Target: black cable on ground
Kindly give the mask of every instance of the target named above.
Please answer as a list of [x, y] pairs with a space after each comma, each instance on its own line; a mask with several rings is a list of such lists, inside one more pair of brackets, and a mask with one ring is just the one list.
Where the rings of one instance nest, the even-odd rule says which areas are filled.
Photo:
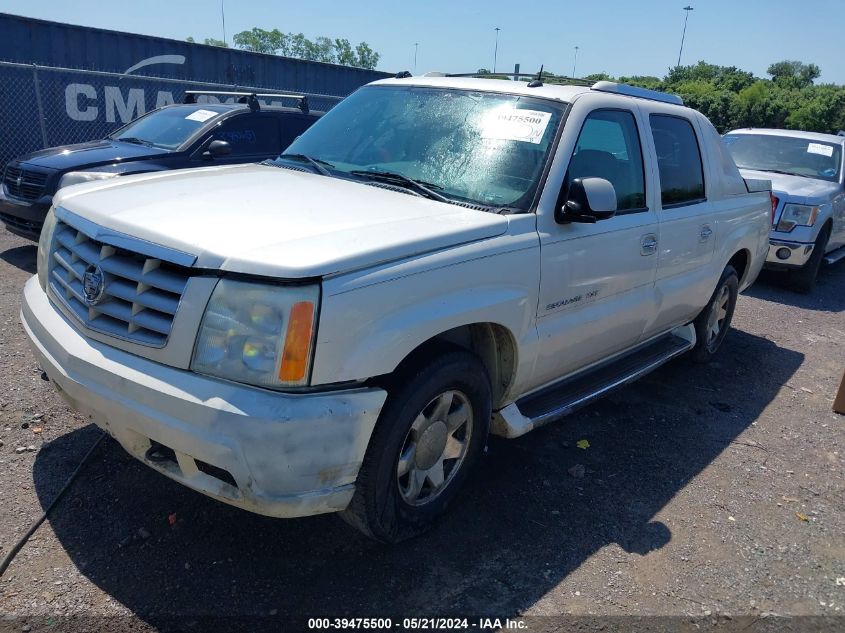
[[62, 497], [75, 479], [95, 449], [106, 435], [102, 431], [100, 435], [90, 448], [74, 471], [65, 483], [63, 487], [37, 520], [33, 523], [24, 535], [15, 544], [0, 563], [0, 578], [3, 575], [11, 563], [29, 539], [43, 522], [53, 508]]

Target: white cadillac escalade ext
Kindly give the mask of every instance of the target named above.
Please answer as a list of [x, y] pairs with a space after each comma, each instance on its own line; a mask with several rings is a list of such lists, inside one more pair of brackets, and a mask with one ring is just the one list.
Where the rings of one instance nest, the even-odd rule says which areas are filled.
[[369, 536], [392, 543], [429, 527], [456, 494], [483, 450], [489, 432], [513, 438], [557, 418], [685, 352], [705, 362], [724, 340], [739, 292], [752, 283], [767, 257], [771, 201], [766, 181], [744, 181], [711, 123], [676, 97], [605, 82], [590, 87], [437, 76], [378, 80], [345, 99], [272, 162], [135, 176], [69, 187], [56, 197], [38, 245], [38, 273], [25, 287], [21, 318], [42, 368], [71, 405], [113, 436], [128, 452], [169, 477], [221, 501], [270, 516], [291, 517], [336, 511]]

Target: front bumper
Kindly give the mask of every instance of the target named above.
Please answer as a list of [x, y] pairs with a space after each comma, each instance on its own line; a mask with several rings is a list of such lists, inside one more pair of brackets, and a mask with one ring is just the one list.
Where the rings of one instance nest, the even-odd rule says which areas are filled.
[[37, 240], [47, 213], [52, 203], [52, 196], [43, 196], [37, 200], [31, 201], [19, 200], [8, 195], [4, 186], [0, 183], [0, 219], [6, 226], [9, 231], [26, 238]]
[[70, 405], [113, 436], [130, 454], [180, 483], [222, 501], [256, 513], [278, 517], [296, 517], [343, 510], [354, 494], [354, 483], [386, 394], [382, 389], [361, 389], [298, 395], [273, 392], [214, 379], [150, 361], [84, 337], [56, 310], [34, 276], [25, 285], [21, 319], [40, 365]]
[[[798, 268], [804, 266], [811, 257], [814, 247], [813, 243], [805, 243], [788, 241], [777, 239], [770, 239], [769, 244], [769, 248], [766, 260], [766, 267], [771, 268]], [[788, 250], [788, 256], [782, 257], [786, 255]]]

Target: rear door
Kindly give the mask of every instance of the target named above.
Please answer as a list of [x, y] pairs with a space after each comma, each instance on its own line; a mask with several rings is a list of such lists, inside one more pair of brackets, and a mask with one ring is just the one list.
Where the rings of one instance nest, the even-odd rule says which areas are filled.
[[657, 256], [657, 269], [655, 290], [656, 308], [653, 320], [643, 333], [647, 337], [689, 321], [700, 306], [702, 293], [709, 295], [711, 290], [704, 287], [712, 283], [711, 265], [716, 241], [716, 232], [711, 205], [708, 200], [704, 164], [697, 127], [692, 117], [685, 116], [676, 109], [664, 109], [660, 106], [650, 106], [648, 117], [651, 141], [657, 164], [655, 185], [659, 193], [657, 212], [660, 239]]

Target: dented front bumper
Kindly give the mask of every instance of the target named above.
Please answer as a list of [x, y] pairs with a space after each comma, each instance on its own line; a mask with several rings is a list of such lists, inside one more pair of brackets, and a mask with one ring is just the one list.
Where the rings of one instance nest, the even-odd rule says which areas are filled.
[[343, 510], [353, 496], [355, 480], [386, 393], [379, 389], [360, 389], [295, 395], [264, 390], [210, 378], [156, 363], [83, 337], [52, 304], [34, 277], [25, 285], [21, 319], [40, 365], [70, 405], [113, 436], [131, 455], [187, 486], [222, 501], [261, 514], [279, 517], [296, 517]]

